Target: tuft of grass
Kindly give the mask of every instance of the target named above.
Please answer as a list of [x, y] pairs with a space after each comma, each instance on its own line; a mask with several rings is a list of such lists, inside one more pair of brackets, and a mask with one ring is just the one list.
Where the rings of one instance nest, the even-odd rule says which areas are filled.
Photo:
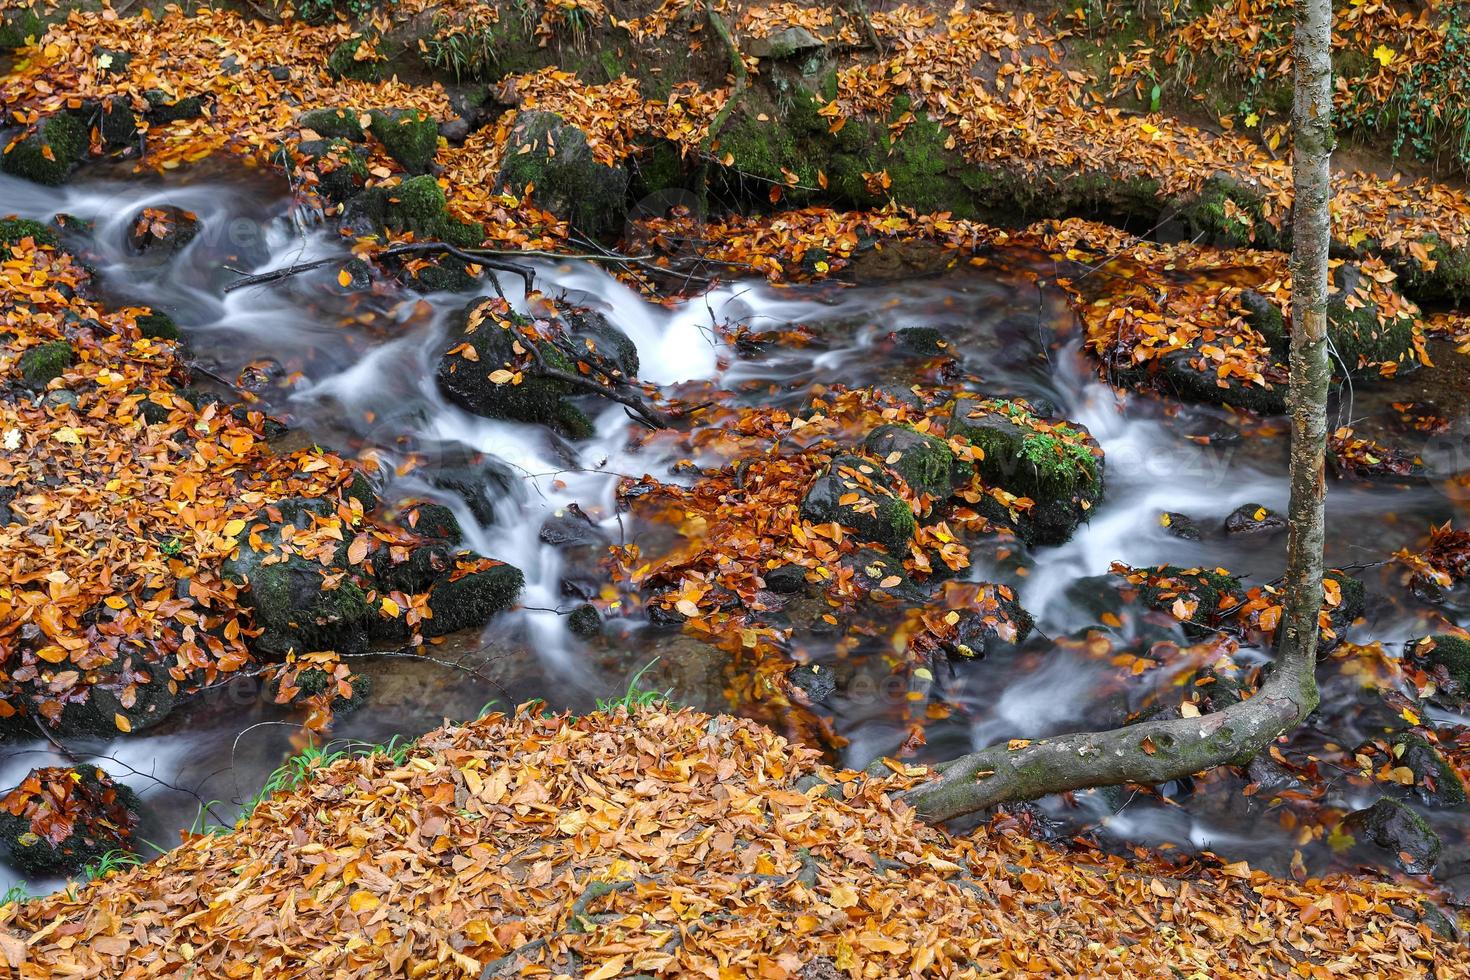
[[19, 882], [10, 886], [0, 897], [0, 907], [15, 903], [21, 903], [32, 899], [26, 882]]
[[114, 849], [106, 852], [95, 861], [83, 868], [79, 876], [83, 883], [88, 883], [103, 879], [115, 872], [144, 863], [142, 858], [133, 852], [119, 849]]
[[612, 712], [621, 707], [629, 711], [668, 701], [672, 693], [672, 688], [662, 692], [640, 688], [639, 683], [647, 672], [661, 659], [656, 656], [652, 661], [640, 668], [630, 679], [624, 693], [621, 697], [609, 700], [597, 699], [596, 703], [598, 711], [606, 713]]
[[[343, 742], [335, 741], [305, 747], [287, 760], [269, 775], [260, 790], [243, 805], [236, 826], [250, 818], [264, 801], [281, 792], [290, 792], [309, 782], [316, 772], [343, 759], [381, 754], [386, 756], [396, 765], [402, 765], [413, 748], [413, 741], [395, 736], [386, 743]], [[230, 827], [217, 831], [211, 827], [206, 833], [227, 832]], [[202, 822], [203, 808], [195, 823]]]

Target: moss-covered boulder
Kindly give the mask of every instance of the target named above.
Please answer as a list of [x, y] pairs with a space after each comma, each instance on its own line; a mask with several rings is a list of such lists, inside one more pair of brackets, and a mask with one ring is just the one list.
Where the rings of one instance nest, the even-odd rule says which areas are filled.
[[54, 341], [25, 350], [19, 360], [19, 369], [25, 384], [34, 389], [43, 389], [53, 380], [62, 376], [75, 362], [75, 353], [71, 345], [65, 341]]
[[164, 124], [198, 118], [205, 113], [204, 98], [196, 95], [180, 97], [159, 89], [150, 89], [143, 94], [148, 106], [146, 116], [150, 122]]
[[370, 113], [370, 133], [382, 146], [385, 152], [411, 174], [425, 174], [429, 172], [438, 149], [439, 138], [438, 125], [434, 118], [416, 109], [377, 109]]
[[376, 46], [369, 38], [354, 37], [341, 42], [329, 55], [326, 65], [327, 73], [333, 78], [372, 82], [379, 82], [384, 78], [385, 62], [377, 53]]
[[179, 340], [181, 336], [180, 330], [172, 317], [165, 313], [156, 311], [135, 316], [135, 323], [141, 335], [146, 338], [173, 341]]
[[[330, 708], [336, 714], [343, 714], [359, 709], [367, 700], [373, 688], [371, 678], [365, 675], [346, 672], [345, 667], [335, 674], [319, 667], [306, 667], [293, 674], [273, 680], [267, 687], [271, 697], [279, 703], [299, 703], [331, 691]], [[350, 692], [343, 693], [339, 676]]]
[[1285, 238], [1265, 217], [1265, 195], [1261, 190], [1238, 180], [1221, 175], [1208, 179], [1200, 191], [1171, 202], [1169, 209], [1183, 225], [1183, 237], [1223, 248], [1255, 247], [1276, 249], [1286, 246]]
[[577, 230], [596, 239], [620, 232], [627, 215], [629, 171], [621, 165], [609, 166], [595, 160], [583, 131], [564, 122], [557, 114], [540, 111], [524, 111], [519, 114], [503, 152], [501, 169], [496, 179], [496, 188], [519, 196], [532, 186], [532, 200], [539, 206], [568, 221]]
[[356, 142], [360, 142], [366, 139], [361, 119], [361, 113], [354, 110], [342, 108], [321, 108], [307, 111], [298, 116], [296, 122], [301, 129], [310, 131], [325, 139], [343, 139]]
[[889, 550], [904, 554], [917, 529], [916, 519], [910, 505], [895, 493], [892, 483], [880, 463], [855, 455], [845, 454], [834, 457], [814, 479], [801, 503], [800, 514], [803, 519], [817, 524], [836, 523], [850, 530], [861, 540], [874, 542]]
[[[578, 391], [571, 383], [546, 373], [572, 374], [576, 367], [550, 336], [540, 333], [535, 323], [495, 301], [477, 300], [454, 316], [435, 374], [437, 385], [449, 400], [475, 414], [549, 426], [574, 437], [584, 437], [591, 432], [591, 422], [568, 400]], [[534, 358], [518, 351], [535, 351]]]
[[41, 17], [33, 6], [14, 5], [0, 12], [0, 51], [9, 51], [37, 41], [47, 31], [47, 21]]
[[1374, 844], [1388, 852], [1405, 872], [1411, 874], [1429, 874], [1437, 865], [1442, 846], [1441, 840], [1427, 821], [1408, 805], [1396, 800], [1381, 798], [1370, 807], [1349, 814], [1343, 819], [1342, 830], [1363, 842]]
[[455, 573], [437, 582], [429, 592], [428, 605], [432, 617], [425, 622], [423, 628], [426, 635], [437, 636], [484, 625], [496, 614], [508, 608], [514, 603], [525, 582], [519, 568], [479, 558], [474, 564], [479, 567], [472, 571]]
[[72, 768], [55, 767], [32, 770], [20, 784], [0, 799], [0, 843], [16, 868], [30, 876], [72, 875], [111, 851], [131, 851], [138, 822], [136, 794], [95, 766], [83, 765]]
[[[170, 715], [177, 698], [177, 687], [165, 665], [150, 663], [138, 652], [124, 652], [100, 668], [87, 671], [86, 699], [64, 702], [59, 716], [48, 719], [47, 724], [55, 734], [65, 737], [114, 738], [121, 734], [141, 732], [160, 723]], [[45, 717], [44, 713], [37, 711], [38, 717]]]
[[952, 406], [946, 434], [965, 439], [978, 450], [975, 466], [988, 488], [1001, 490], [1012, 499], [1001, 501], [992, 493], [983, 502], [990, 515], [1009, 524], [1030, 544], [1058, 544], [1066, 541], [1103, 495], [1103, 459], [1101, 450], [1083, 426], [1072, 423], [1042, 419], [1023, 401], [958, 399]]
[[907, 425], [891, 424], [875, 428], [866, 437], [864, 445], [869, 454], [897, 473], [916, 494], [925, 494], [938, 500], [946, 499], [957, 489], [968, 482], [974, 470], [968, 460], [959, 459], [945, 441]]
[[0, 160], [0, 170], [43, 185], [58, 186], [66, 182], [87, 151], [89, 142], [89, 136], [86, 123], [76, 114], [64, 112], [47, 117], [30, 132], [9, 144]]
[[1350, 374], [1362, 372], [1376, 373], [1381, 364], [1394, 363], [1406, 369], [1418, 365], [1414, 355], [1413, 317], [1405, 313], [1390, 317], [1381, 316], [1379, 307], [1369, 298], [1362, 270], [1355, 264], [1344, 262], [1334, 272], [1335, 291], [1330, 294], [1328, 306], [1328, 330], [1341, 367]]
[[1359, 749], [1358, 754], [1396, 769], [1406, 769], [1413, 777], [1412, 790], [1426, 806], [1444, 808], [1465, 808], [1470, 801], [1465, 784], [1455, 769], [1432, 743], [1414, 732], [1405, 731], [1396, 733]]
[[1429, 234], [1420, 241], [1431, 262], [1424, 263], [1406, 250], [1393, 254], [1393, 268], [1398, 272], [1403, 290], [1421, 303], [1449, 303], [1457, 306], [1470, 299], [1470, 247], [1452, 245], [1437, 235]]
[[1470, 640], [1456, 634], [1437, 634], [1412, 641], [1407, 647], [1406, 658], [1410, 664], [1426, 673], [1435, 686], [1434, 700], [1456, 709], [1470, 706]]
[[442, 241], [460, 247], [478, 246], [484, 240], [484, 229], [480, 224], [460, 221], [448, 213], [444, 191], [433, 177], [425, 174], [409, 178], [395, 185], [374, 185], [348, 201], [344, 217], [349, 226], [366, 234], [385, 230], [396, 235], [411, 235], [418, 241]]
[[639, 352], [632, 339], [622, 330], [613, 324], [602, 313], [589, 309], [575, 309], [562, 312], [562, 320], [568, 332], [574, 339], [574, 347], [580, 356], [598, 370], [612, 377], [636, 379], [640, 368]]
[[317, 188], [327, 200], [337, 203], [345, 202], [362, 191], [369, 177], [367, 158], [364, 151], [347, 138], [332, 137], [327, 139], [304, 141], [297, 148], [303, 164], [317, 175]]

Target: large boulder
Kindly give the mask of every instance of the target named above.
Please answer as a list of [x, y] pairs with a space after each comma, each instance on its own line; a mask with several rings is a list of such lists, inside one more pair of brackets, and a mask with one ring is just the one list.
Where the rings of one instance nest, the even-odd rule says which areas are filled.
[[1012, 525], [1025, 541], [1036, 544], [1058, 544], [1066, 541], [1103, 495], [1103, 459], [1101, 450], [1084, 427], [1074, 423], [1046, 420], [1037, 415], [1027, 403], [1017, 400], [978, 400], [963, 398], [953, 404], [947, 430], [948, 436], [964, 438], [978, 451], [975, 466], [988, 488], [1001, 490], [1012, 499], [1003, 503], [991, 495], [983, 503], [982, 511]]
[[596, 160], [583, 132], [552, 112], [524, 111], [518, 115], [502, 155], [502, 167], [495, 184], [498, 189], [518, 196], [531, 186], [533, 202], [569, 222], [577, 230], [596, 239], [621, 231], [627, 215], [627, 200], [630, 177], [627, 169], [620, 165], [610, 166]]
[[134, 214], [130, 220], [127, 237], [128, 248], [136, 255], [168, 256], [180, 251], [196, 237], [199, 231], [199, 220], [195, 213], [174, 205], [146, 206]]
[[72, 875], [111, 851], [132, 849], [137, 823], [137, 797], [126, 787], [117, 783], [102, 769], [86, 765], [73, 768], [56, 767], [32, 770], [21, 784], [0, 799], [0, 844], [8, 853], [10, 860], [24, 873], [35, 876]]
[[821, 470], [810, 486], [801, 504], [800, 514], [803, 519], [819, 524], [836, 523], [852, 531], [859, 539], [876, 543], [891, 551], [905, 553], [917, 529], [915, 516], [909, 504], [899, 496], [881, 464], [852, 454], [843, 454], [835, 457]]
[[62, 112], [45, 118], [33, 130], [14, 141], [0, 159], [0, 170], [43, 185], [57, 186], [65, 183], [88, 149], [89, 137], [87, 125], [77, 114]]
[[1406, 803], [1382, 797], [1370, 807], [1350, 813], [1343, 819], [1342, 828], [1361, 841], [1372, 843], [1392, 854], [1397, 864], [1408, 874], [1429, 874], [1435, 869], [1442, 847], [1441, 840], [1430, 825]]

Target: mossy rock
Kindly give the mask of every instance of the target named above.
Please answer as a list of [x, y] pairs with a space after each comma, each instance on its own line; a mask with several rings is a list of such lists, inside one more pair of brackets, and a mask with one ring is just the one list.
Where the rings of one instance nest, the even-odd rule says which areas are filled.
[[59, 247], [60, 240], [56, 230], [47, 225], [29, 219], [13, 218], [0, 218], [0, 260], [10, 255], [10, 247], [30, 238], [37, 246]]
[[1407, 250], [1393, 253], [1391, 257], [1395, 270], [1399, 274], [1401, 288], [1421, 303], [1447, 303], [1457, 306], [1470, 299], [1470, 247], [1452, 246], [1437, 235], [1430, 234], [1421, 239], [1434, 267], [1429, 269]]
[[[455, 550], [450, 541], [431, 541], [413, 548], [404, 561], [393, 563], [388, 557], [376, 558], [374, 563], [378, 581], [384, 591], [400, 591], [406, 594], [416, 594], [425, 592], [452, 569]], [[420, 523], [425, 521], [420, 514]]]
[[1470, 640], [1456, 634], [1438, 634], [1410, 642], [1405, 655], [1419, 668], [1436, 675], [1442, 675], [1448, 680], [1440, 684], [1435, 699], [1453, 708], [1470, 706]]
[[1164, 565], [1141, 568], [1135, 570], [1146, 577], [1139, 589], [1139, 600], [1146, 606], [1171, 613], [1177, 599], [1193, 600], [1196, 604], [1193, 620], [1184, 624], [1185, 635], [1196, 637], [1208, 635], [1219, 622], [1222, 609], [1232, 608], [1245, 600], [1245, 589], [1239, 578], [1219, 570]]
[[[336, 679], [325, 670], [313, 666], [301, 670], [296, 676], [294, 685], [298, 692], [291, 701], [296, 702], [325, 693], [329, 686], [336, 688]], [[351, 697], [345, 697], [337, 690], [329, 704], [334, 713], [343, 714], [356, 710], [364, 704], [372, 692], [372, 679], [364, 675], [355, 673], [348, 676], [348, 682], [352, 690]], [[280, 684], [274, 681], [269, 685], [272, 697], [278, 696]]]
[[385, 152], [411, 174], [425, 174], [430, 171], [438, 148], [439, 139], [438, 124], [433, 117], [414, 109], [372, 110], [369, 130], [382, 146]]
[[[95, 766], [83, 765], [69, 769], [55, 768], [32, 770], [21, 789], [34, 780], [43, 788], [59, 783], [65, 786], [69, 830], [57, 843], [34, 831], [30, 817], [0, 809], [0, 845], [8, 854], [10, 861], [24, 874], [34, 877], [75, 874], [110, 851], [130, 851], [134, 844], [139, 802], [135, 793], [123, 784], [115, 782], [105, 771]], [[44, 792], [47, 799], [56, 798], [55, 792]]]
[[1286, 389], [1284, 385], [1259, 385], [1232, 378], [1223, 388], [1214, 369], [1198, 367], [1193, 361], [1199, 356], [1192, 348], [1170, 352], [1143, 365], [1114, 369], [1109, 376], [1113, 384], [1127, 388], [1156, 390], [1167, 396], [1184, 401], [1226, 406], [1268, 416], [1284, 414], [1286, 408]]
[[370, 175], [366, 155], [363, 150], [345, 137], [332, 137], [319, 140], [304, 141], [298, 146], [304, 165], [316, 173], [318, 189], [327, 200], [337, 203], [345, 202], [362, 191]]
[[576, 348], [586, 351], [585, 359], [606, 374], [631, 380], [637, 378], [641, 366], [637, 347], [628, 335], [596, 310], [582, 309], [563, 312], [562, 321]]
[[46, 33], [49, 23], [29, 7], [19, 7], [0, 12], [0, 51], [9, 51], [39, 40]]
[[[802, 501], [800, 512], [802, 518], [816, 524], [835, 523], [849, 529], [861, 540], [875, 542], [892, 552], [905, 553], [917, 529], [916, 519], [908, 503], [895, 494], [881, 464], [855, 455], [845, 454], [834, 457], [813, 481]], [[856, 501], [844, 503], [844, 499], [856, 494]]]
[[179, 340], [181, 336], [180, 330], [174, 320], [168, 314], [156, 311], [140, 315], [135, 318], [135, 322], [142, 336], [146, 338], [173, 341]]
[[1447, 808], [1464, 808], [1470, 801], [1465, 784], [1453, 766], [1444, 758], [1436, 747], [1414, 732], [1399, 732], [1387, 738], [1386, 743], [1392, 755], [1393, 765], [1407, 767], [1415, 776], [1414, 790], [1426, 805]]
[[75, 353], [71, 345], [65, 341], [54, 341], [35, 347], [29, 348], [22, 354], [18, 365], [23, 379], [28, 386], [37, 389], [45, 388], [51, 381], [62, 376], [68, 368], [75, 363]]
[[1357, 288], [1363, 276], [1357, 266], [1350, 263], [1343, 263], [1335, 271], [1334, 277], [1338, 290], [1328, 298], [1328, 332], [1340, 362], [1338, 366], [1351, 375], [1366, 372], [1376, 375], [1379, 364], [1391, 361], [1407, 369], [1417, 366], [1413, 341], [1413, 318], [1406, 316], [1399, 316], [1385, 324], [1380, 322], [1379, 311], [1372, 302], [1352, 309], [1346, 300]]
[[96, 125], [103, 142], [107, 147], [117, 149], [134, 146], [139, 142], [140, 134], [138, 117], [133, 109], [130, 99], [124, 96], [113, 96], [103, 100], [96, 110]]
[[[89, 672], [87, 698], [83, 701], [65, 702], [60, 718], [52, 728], [54, 734], [64, 737], [114, 738], [123, 733], [138, 733], [158, 724], [168, 717], [176, 703], [176, 691], [166, 666], [144, 662], [136, 653], [119, 657], [101, 670]], [[119, 726], [118, 719], [125, 719], [126, 729]]]
[[375, 56], [359, 59], [356, 54], [370, 41], [362, 37], [354, 37], [340, 43], [329, 55], [326, 65], [328, 74], [333, 78], [354, 80], [368, 82], [380, 82], [383, 78], [383, 60]]
[[422, 536], [444, 542], [450, 545], [457, 545], [464, 540], [463, 529], [451, 509], [443, 504], [431, 502], [423, 502], [409, 505], [398, 515], [398, 524]]
[[1037, 544], [1058, 544], [1066, 541], [1103, 495], [1103, 462], [1095, 442], [1082, 426], [1064, 422], [1047, 422], [1038, 418], [1027, 404], [1019, 401], [959, 399], [952, 406], [947, 435], [966, 439], [984, 455], [974, 465], [986, 484], [1032, 501], [1034, 506], [1012, 519], [1008, 512], [995, 515], [1012, 524], [1025, 541]]
[[177, 98], [161, 90], [153, 89], [145, 92], [144, 96], [149, 106], [147, 116], [150, 121], [163, 124], [197, 118], [204, 114], [204, 99], [200, 96], [186, 96]]
[[[473, 329], [469, 324], [483, 301], [474, 301], [454, 317], [435, 375], [438, 386], [449, 400], [477, 415], [551, 426], [558, 429], [579, 428], [566, 400], [576, 392], [568, 382], [538, 374], [535, 365], [525, 370], [520, 384], [491, 382], [488, 375], [504, 366], [518, 363], [514, 348], [518, 343], [534, 345], [545, 363], [557, 371], [570, 373], [576, 369], [563, 353], [548, 341], [533, 339], [528, 331], [535, 329], [531, 321], [514, 312], [484, 316]], [[473, 349], [474, 359], [467, 359], [462, 352], [450, 353], [465, 343]]]
[[1254, 247], [1276, 249], [1287, 247], [1284, 236], [1266, 219], [1264, 209], [1265, 196], [1262, 192], [1242, 182], [1221, 176], [1209, 179], [1197, 194], [1172, 202], [1172, 209], [1185, 228], [1188, 239], [1223, 248]]
[[896, 472], [912, 490], [942, 500], [952, 495], [956, 489], [968, 482], [973, 470], [968, 461], [958, 459], [945, 441], [907, 425], [892, 424], [880, 426], [869, 433], [864, 444], [869, 454]]
[[300, 128], [313, 131], [325, 139], [343, 139], [359, 143], [366, 138], [360, 122], [360, 113], [353, 110], [340, 108], [321, 108], [302, 113], [296, 121]]
[[434, 487], [464, 501], [474, 519], [486, 527], [494, 524], [503, 502], [514, 499], [519, 483], [513, 471], [497, 458], [474, 451], [459, 443], [450, 443], [431, 458], [431, 463], [420, 470]]
[[86, 124], [78, 115], [63, 112], [47, 117], [34, 132], [11, 145], [0, 159], [0, 167], [3, 171], [43, 185], [58, 186], [66, 182], [87, 151], [89, 143], [89, 136]]
[[[420, 39], [419, 54], [424, 63], [433, 70], [451, 75], [455, 81], [473, 80], [495, 82], [509, 76], [529, 73], [558, 63], [557, 47], [540, 45], [535, 35], [535, 24], [517, 15], [504, 15], [496, 22], [475, 30], [439, 22], [429, 35]], [[574, 54], [568, 51], [561, 54], [563, 58]]]
[[567, 620], [568, 629], [575, 635], [584, 639], [590, 639], [602, 633], [602, 618], [596, 607], [588, 603], [584, 603], [572, 611]]
[[537, 205], [568, 221], [574, 228], [596, 239], [621, 232], [628, 210], [629, 171], [624, 166], [607, 166], [594, 159], [585, 134], [553, 113], [541, 111], [521, 111], [505, 147], [495, 188], [518, 196], [529, 186], [533, 186], [532, 199]]
[[456, 579], [442, 579], [429, 591], [428, 604], [432, 617], [423, 623], [424, 633], [429, 636], [438, 636], [484, 625], [496, 614], [510, 607], [516, 601], [525, 581], [520, 570], [510, 565], [501, 564], [492, 568], [471, 573]]
[[1369, 808], [1350, 813], [1341, 824], [1343, 830], [1361, 840], [1374, 844], [1392, 854], [1396, 862], [1407, 874], [1431, 874], [1437, 864], [1442, 847], [1441, 840], [1427, 821], [1407, 804], [1383, 797]]
[[432, 176], [418, 175], [391, 186], [377, 185], [369, 188], [350, 200], [345, 211], [348, 223], [365, 224], [374, 230], [383, 229], [395, 234], [412, 234], [417, 241], [441, 241], [460, 247], [474, 247], [484, 241], [484, 228], [480, 224], [459, 221], [448, 214], [445, 193]]

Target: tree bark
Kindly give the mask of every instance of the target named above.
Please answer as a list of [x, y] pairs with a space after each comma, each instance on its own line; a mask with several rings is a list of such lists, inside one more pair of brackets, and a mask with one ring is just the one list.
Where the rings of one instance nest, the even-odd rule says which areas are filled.
[[940, 778], [914, 787], [904, 797], [926, 819], [939, 821], [995, 806], [1070, 790], [1126, 783], [1154, 784], [1188, 776], [1222, 764], [1243, 764], [1277, 738], [1300, 724], [1318, 705], [1315, 666], [1323, 574], [1326, 414], [1329, 375], [1327, 316], [1331, 130], [1331, 0], [1296, 0], [1294, 40], [1292, 323], [1288, 404], [1291, 418], [1289, 533], [1283, 617], [1274, 671], [1252, 698], [1202, 717], [1155, 720], [1105, 732], [1077, 734], [1025, 743], [993, 746], [937, 766]]

